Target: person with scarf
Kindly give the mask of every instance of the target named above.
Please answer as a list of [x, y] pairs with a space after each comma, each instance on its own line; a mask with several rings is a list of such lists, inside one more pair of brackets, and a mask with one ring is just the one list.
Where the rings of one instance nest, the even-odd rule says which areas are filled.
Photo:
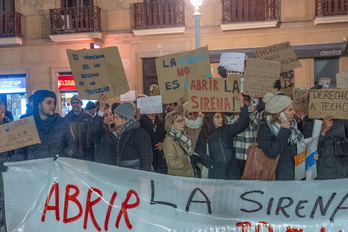
[[225, 114], [222, 112], [210, 112], [206, 113], [203, 121], [203, 125], [197, 142], [196, 151], [200, 157], [202, 165], [209, 169], [208, 176], [209, 179], [239, 180], [241, 177], [241, 170], [238, 163], [232, 143], [234, 137], [246, 129], [249, 124], [249, 118], [247, 106], [243, 106], [243, 97], [241, 93], [234, 97], [239, 101], [240, 107], [240, 116], [238, 120], [231, 124], [227, 124], [227, 120]]
[[185, 120], [182, 114], [176, 111], [172, 111], [166, 115], [165, 120], [165, 129], [167, 132], [166, 139], [165, 137], [163, 147], [165, 159], [168, 167], [168, 174], [170, 175], [188, 177], [194, 177], [194, 171], [193, 166], [196, 166], [199, 161], [199, 157], [193, 150], [191, 138], [187, 134], [185, 130]]
[[11, 157], [11, 161], [18, 161], [45, 158], [58, 156], [67, 157], [73, 157], [77, 150], [77, 146], [72, 134], [68, 123], [59, 114], [55, 113], [56, 105], [56, 97], [55, 93], [49, 90], [37, 90], [33, 96], [33, 114], [37, 129], [41, 142], [42, 143], [27, 146], [15, 150], [15, 154]]
[[137, 169], [148, 171], [152, 171], [152, 167], [153, 157], [152, 152], [151, 139], [148, 133], [144, 129], [140, 127], [140, 123], [138, 121], [134, 120], [135, 108], [133, 104], [128, 102], [125, 102], [116, 107], [114, 111], [114, 121], [116, 128], [116, 134], [118, 138], [116, 149], [116, 165], [122, 167]]
[[297, 154], [297, 150], [305, 147], [304, 138], [303, 134], [298, 130], [297, 123], [294, 117], [296, 113], [293, 107], [292, 100], [288, 96], [282, 95], [274, 95], [271, 93], [267, 93], [263, 98], [265, 105], [265, 110], [264, 119], [260, 122], [257, 138], [258, 144], [265, 154], [270, 158], [274, 159], [280, 156], [278, 165], [276, 171], [276, 180], [295, 180], [295, 165], [294, 158]]

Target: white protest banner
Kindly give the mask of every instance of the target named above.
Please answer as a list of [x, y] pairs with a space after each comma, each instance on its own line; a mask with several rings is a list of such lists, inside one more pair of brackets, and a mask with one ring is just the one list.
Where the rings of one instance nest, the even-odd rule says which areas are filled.
[[234, 181], [178, 177], [124, 168], [70, 158], [44, 159], [7, 163], [8, 170], [3, 173], [4, 182], [7, 231], [16, 232], [60, 232], [64, 231], [85, 232], [110, 231], [141, 231], [148, 232], [181, 231], [270, 231], [276, 232], [293, 231], [317, 232], [330, 231], [348, 231], [347, 212], [347, 191], [348, 179], [303, 182], [299, 181]]
[[136, 99], [135, 94], [135, 90], [130, 90], [124, 94], [121, 94], [120, 97], [120, 101], [124, 102], [129, 101], [133, 102]]
[[109, 97], [119, 96], [129, 91], [129, 87], [119, 52], [117, 47], [106, 47], [108, 48], [94, 49], [88, 49], [76, 50], [68, 49], [67, 53], [70, 65], [74, 78], [79, 97], [83, 99], [97, 99], [102, 93]]
[[336, 76], [336, 82], [337, 88], [348, 89], [348, 73], [337, 73]]
[[162, 96], [160, 95], [158, 96], [145, 97], [137, 98], [137, 108], [139, 108], [141, 114], [150, 114], [159, 113], [163, 113], [162, 98]]
[[222, 53], [220, 59], [220, 66], [223, 66], [226, 70], [233, 71], [243, 72], [244, 70], [245, 57], [245, 53], [238, 53], [233, 52], [229, 53]]
[[268, 92], [272, 93], [276, 95], [278, 90], [274, 88], [275, 82], [279, 79], [280, 67], [280, 62], [275, 61], [271, 61], [259, 59], [249, 58], [247, 61], [245, 74], [244, 78], [243, 89], [243, 93], [255, 97], [262, 97]]
[[323, 121], [315, 119], [314, 122], [312, 134], [311, 138], [308, 139], [310, 140], [307, 144], [306, 164], [306, 180], [314, 180], [317, 176], [317, 169], [315, 156], [318, 154], [317, 148], [318, 150], [318, 141]]
[[205, 46], [191, 51], [172, 54], [164, 56], [158, 57], [156, 60], [156, 66], [158, 81], [163, 103], [171, 103], [175, 102], [182, 97], [187, 100], [187, 87], [188, 89], [187, 79], [188, 77], [203, 78], [203, 77], [208, 78], [212, 77], [210, 64], [210, 60], [208, 50]]
[[332, 115], [336, 117], [334, 118], [341, 119], [348, 119], [348, 89], [328, 89], [324, 88], [322, 89], [314, 89], [310, 90], [309, 111], [308, 118], [323, 118], [328, 115]]
[[240, 105], [238, 101], [236, 101], [235, 97], [240, 91], [240, 76], [236, 74], [229, 74], [227, 78], [194, 78], [190, 77], [188, 80], [189, 84], [188, 93], [188, 111], [191, 112], [240, 112]]
[[0, 153], [3, 152], [13, 150], [22, 147], [29, 146], [29, 145], [41, 143], [37, 130], [33, 116], [14, 121], [6, 124], [0, 125]]
[[291, 42], [283, 42], [285, 43], [275, 44], [268, 47], [258, 49], [254, 52], [257, 58], [269, 60], [274, 61], [279, 61], [281, 64], [281, 70], [282, 72], [302, 67], [302, 66], [290, 43]]
[[294, 110], [297, 111], [304, 108], [305, 112], [308, 112], [308, 108], [309, 92], [309, 88], [294, 88], [293, 91], [293, 102]]

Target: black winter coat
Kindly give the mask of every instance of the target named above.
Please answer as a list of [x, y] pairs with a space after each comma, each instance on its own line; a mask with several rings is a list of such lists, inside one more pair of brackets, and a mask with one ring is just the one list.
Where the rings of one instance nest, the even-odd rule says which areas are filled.
[[117, 146], [117, 166], [143, 170], [148, 171], [152, 171], [152, 163], [153, 159], [152, 154], [151, 139], [148, 133], [144, 129], [140, 127], [138, 120], [131, 125], [124, 130], [118, 139]]
[[102, 117], [97, 114], [94, 118], [93, 122], [89, 125], [89, 134], [92, 139], [93, 137], [95, 150], [94, 157], [94, 161], [100, 163], [102, 163], [112, 165], [116, 165], [117, 163], [116, 159], [117, 137], [111, 132], [106, 130], [103, 126], [103, 117]]
[[257, 136], [258, 144], [265, 154], [270, 158], [275, 159], [280, 154], [279, 162], [276, 171], [276, 180], [295, 180], [295, 167], [294, 158], [297, 154], [297, 144], [291, 145], [288, 141], [291, 135], [291, 130], [286, 128], [281, 128], [277, 136], [272, 133], [266, 121], [262, 121], [259, 128]]
[[77, 148], [76, 143], [72, 136], [69, 125], [60, 115], [56, 113], [48, 119], [44, 120], [35, 120], [41, 142], [40, 144], [36, 144], [17, 149], [15, 151], [15, 155], [11, 159], [11, 161], [17, 161], [37, 159], [44, 158], [53, 157], [58, 154], [64, 157], [73, 157], [76, 152]]
[[[249, 117], [247, 107], [242, 107], [241, 109], [240, 118], [235, 123], [228, 125], [224, 128], [222, 127], [218, 128], [211, 138], [207, 141], [203, 130], [200, 132], [197, 143], [196, 147], [196, 151], [199, 155], [202, 163], [205, 167], [209, 168], [208, 178], [213, 179], [220, 179], [239, 180], [241, 177], [241, 171], [236, 158], [233, 146], [233, 137], [245, 130], [249, 124]], [[207, 142], [209, 149], [209, 154], [207, 154]]]

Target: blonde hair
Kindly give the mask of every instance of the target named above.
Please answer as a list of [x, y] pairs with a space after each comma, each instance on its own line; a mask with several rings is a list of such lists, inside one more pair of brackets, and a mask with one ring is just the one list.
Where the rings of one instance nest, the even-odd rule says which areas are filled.
[[176, 119], [180, 116], [182, 116], [183, 117], [182, 113], [176, 112], [177, 111], [173, 111], [169, 113], [168, 113], [165, 118], [164, 127], [166, 131], [168, 131], [172, 128], [171, 127]]

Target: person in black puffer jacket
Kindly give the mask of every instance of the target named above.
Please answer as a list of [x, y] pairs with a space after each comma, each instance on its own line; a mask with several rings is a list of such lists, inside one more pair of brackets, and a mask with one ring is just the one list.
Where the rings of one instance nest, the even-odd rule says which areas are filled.
[[117, 166], [143, 170], [148, 171], [152, 171], [152, 165], [153, 157], [152, 152], [151, 139], [148, 133], [144, 129], [140, 127], [140, 123], [134, 120], [135, 109], [133, 103], [125, 102], [115, 108], [114, 113], [114, 120], [116, 127], [116, 132], [118, 136], [117, 149], [116, 148], [117, 158]]
[[34, 93], [33, 100], [33, 114], [36, 125], [41, 142], [40, 144], [31, 145], [21, 148], [15, 150], [15, 154], [11, 157], [11, 161], [17, 161], [37, 159], [43, 158], [54, 157], [57, 155], [64, 157], [73, 157], [77, 149], [76, 143], [70, 131], [69, 125], [59, 114], [55, 113], [56, 105], [56, 95], [52, 91], [46, 90], [39, 90]]

